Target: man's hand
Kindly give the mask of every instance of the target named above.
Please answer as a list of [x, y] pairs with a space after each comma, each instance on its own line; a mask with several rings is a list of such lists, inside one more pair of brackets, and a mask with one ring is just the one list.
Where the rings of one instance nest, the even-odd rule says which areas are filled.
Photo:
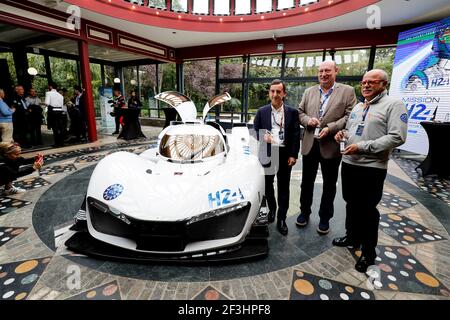
[[341, 129], [340, 131], [338, 131], [334, 137], [334, 139], [337, 140], [335, 141], [339, 143], [343, 140], [344, 136], [344, 133]]
[[320, 131], [319, 138], [320, 139], [324, 138], [329, 135], [330, 131], [331, 130], [327, 127], [324, 128]]
[[352, 144], [347, 146], [342, 154], [346, 155], [357, 154], [358, 152], [358, 146], [356, 144]]
[[265, 133], [263, 137], [264, 142], [268, 143], [272, 143], [272, 135], [268, 133]]
[[288, 160], [288, 166], [294, 166], [296, 163], [296, 159], [293, 157], [289, 157]]
[[310, 120], [309, 120], [307, 125], [310, 127], [314, 128], [318, 126], [320, 126], [320, 121], [316, 118], [312, 117], [314, 118], [310, 118]]

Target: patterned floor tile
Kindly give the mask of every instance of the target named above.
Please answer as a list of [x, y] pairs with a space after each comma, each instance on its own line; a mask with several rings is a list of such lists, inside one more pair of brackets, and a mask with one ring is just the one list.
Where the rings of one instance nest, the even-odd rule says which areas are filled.
[[206, 288], [202, 290], [199, 294], [195, 296], [192, 300], [229, 300], [225, 295], [213, 287], [211, 286], [207, 286]]
[[106, 284], [85, 291], [69, 298], [66, 300], [121, 300], [121, 296], [119, 288], [117, 281], [113, 281]]
[[384, 214], [380, 216], [380, 229], [385, 233], [404, 245], [408, 245], [413, 244], [429, 242], [433, 241], [446, 240], [446, 238], [434, 232], [428, 228], [422, 225], [417, 222], [406, 217], [395, 214]]
[[[368, 272], [370, 276], [369, 280], [373, 285], [374, 289], [402, 292], [407, 292], [423, 294], [438, 295], [449, 297], [450, 291], [430, 272], [415, 258], [411, 252], [404, 247], [384, 246], [377, 246], [377, 252], [376, 265], [369, 268]], [[361, 255], [361, 251], [356, 251], [349, 249], [356, 260]]]
[[19, 300], [26, 299], [39, 278], [41, 276], [51, 259], [50, 256], [46, 258], [29, 260], [0, 265], [0, 300]]
[[20, 200], [8, 197], [4, 197], [0, 196], [0, 216], [11, 212], [27, 205], [31, 204], [31, 202], [27, 201]]
[[40, 170], [39, 172], [40, 176], [51, 175], [58, 173], [74, 171], [77, 170], [75, 166], [72, 164], [61, 164], [63, 165], [58, 165], [50, 167], [45, 167], [45, 168]]
[[366, 290], [343, 283], [321, 277], [297, 270], [293, 270], [293, 277], [291, 289], [290, 300], [375, 300], [375, 296], [370, 290]]
[[429, 192], [433, 196], [442, 200], [450, 206], [450, 179], [441, 177], [434, 175], [428, 175], [424, 177], [422, 176], [420, 171], [416, 171], [416, 169], [420, 164], [422, 162], [412, 159], [413, 155], [407, 155], [394, 155], [393, 159], [412, 180], [423, 190]]
[[383, 192], [383, 194], [382, 198], [380, 202], [380, 205], [391, 210], [396, 211], [400, 211], [411, 207], [417, 204], [417, 202], [405, 199], [397, 196], [393, 194], [387, 192]]
[[27, 228], [7, 227], [0, 227], [0, 247], [8, 242], [25, 231]]
[[106, 156], [104, 155], [84, 155], [86, 156], [81, 156], [76, 159], [75, 163], [86, 163], [97, 162], [104, 158]]
[[16, 181], [13, 183], [15, 187], [18, 187], [23, 189], [30, 190], [38, 188], [43, 186], [50, 185], [51, 183], [42, 178], [38, 177], [34, 177], [32, 178], [26, 179], [24, 180]]

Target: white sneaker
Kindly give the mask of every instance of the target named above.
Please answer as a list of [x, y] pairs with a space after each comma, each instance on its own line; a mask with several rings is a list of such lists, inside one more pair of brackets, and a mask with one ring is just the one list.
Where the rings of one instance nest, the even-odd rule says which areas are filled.
[[5, 195], [10, 195], [15, 194], [24, 193], [27, 191], [24, 189], [12, 186], [10, 189], [5, 189], [3, 193]]

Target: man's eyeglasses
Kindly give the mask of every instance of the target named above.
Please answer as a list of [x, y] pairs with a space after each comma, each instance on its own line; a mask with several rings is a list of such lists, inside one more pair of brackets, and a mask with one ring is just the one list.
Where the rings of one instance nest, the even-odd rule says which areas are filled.
[[360, 82], [361, 86], [363, 86], [367, 85], [371, 86], [375, 84], [378, 84], [382, 82], [387, 82], [384, 80], [365, 80]]

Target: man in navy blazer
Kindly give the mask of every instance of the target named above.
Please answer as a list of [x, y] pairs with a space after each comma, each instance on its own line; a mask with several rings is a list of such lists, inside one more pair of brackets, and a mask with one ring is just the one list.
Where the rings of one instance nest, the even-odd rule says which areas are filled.
[[258, 109], [254, 122], [254, 128], [259, 142], [260, 140], [259, 157], [260, 161], [265, 169], [265, 194], [269, 210], [269, 222], [273, 222], [275, 218], [275, 213], [277, 210], [277, 203], [275, 199], [273, 183], [275, 175], [277, 175], [278, 210], [277, 215], [277, 229], [283, 235], [287, 235], [288, 229], [285, 221], [289, 205], [290, 179], [292, 167], [295, 165], [298, 155], [300, 146], [300, 130], [298, 110], [284, 105], [284, 98], [286, 95], [286, 85], [279, 79], [272, 81], [269, 91], [269, 96], [271, 103]]

